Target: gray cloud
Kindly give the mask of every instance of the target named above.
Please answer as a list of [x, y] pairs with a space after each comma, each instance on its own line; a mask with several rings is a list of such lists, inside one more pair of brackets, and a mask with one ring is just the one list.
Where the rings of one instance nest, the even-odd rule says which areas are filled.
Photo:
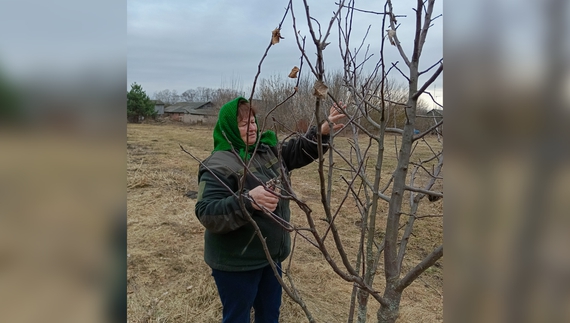
[[[180, 93], [188, 89], [200, 87], [221, 87], [231, 79], [240, 81], [245, 89], [251, 86], [259, 63], [269, 43], [272, 31], [283, 18], [287, 1], [279, 3], [257, 0], [245, 3], [226, 0], [203, 2], [171, 1], [166, 2], [128, 1], [128, 84], [136, 82], [142, 85], [149, 95], [164, 89], [176, 90]], [[286, 38], [271, 48], [263, 64], [261, 77], [269, 77], [273, 75], [287, 75], [292, 67], [300, 63], [300, 55], [295, 39], [290, 13], [282, 24], [282, 36]], [[371, 26], [368, 41], [371, 53], [376, 52], [372, 61], [377, 61], [381, 37], [381, 16], [355, 12], [352, 48], [357, 47], [368, 27]], [[435, 23], [425, 48], [423, 64], [426, 68], [442, 58], [442, 18]], [[395, 4], [395, 10], [399, 10], [408, 17], [400, 19], [399, 35], [403, 41], [411, 39], [415, 20], [413, 13], [414, 1]], [[329, 39], [331, 43], [325, 52], [325, 64], [329, 70], [340, 70], [342, 66], [338, 50], [337, 27], [334, 23]], [[336, 6], [332, 3], [317, 2], [309, 6], [313, 17], [320, 22], [321, 32], [325, 33]], [[309, 59], [314, 60], [315, 56], [301, 2], [294, 2], [297, 28], [307, 39], [307, 51]], [[386, 47], [386, 55], [393, 61], [399, 60], [403, 70], [403, 63], [395, 47]], [[362, 9], [379, 11], [383, 8], [370, 0], [358, 4]], [[413, 44], [407, 42], [406, 51], [411, 52]], [[305, 62], [305, 73], [310, 71]], [[438, 15], [442, 12], [439, 4]]]

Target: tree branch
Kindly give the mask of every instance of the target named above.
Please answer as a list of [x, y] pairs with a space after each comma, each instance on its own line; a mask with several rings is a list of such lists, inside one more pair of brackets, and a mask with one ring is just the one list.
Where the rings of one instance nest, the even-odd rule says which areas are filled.
[[413, 139], [415, 141], [424, 137], [431, 132], [436, 129], [443, 124], [443, 119], [442, 119], [434, 125], [429, 128], [423, 132], [419, 134], [414, 136]]
[[411, 270], [396, 284], [395, 290], [400, 292], [408, 286], [420, 275], [428, 268], [435, 264], [443, 255], [443, 243], [431, 253], [423, 260]]
[[441, 59], [437, 62], [431, 66], [427, 69], [419, 73], [418, 75], [422, 75], [426, 73], [433, 68], [439, 64], [441, 64], [443, 60], [443, 58]]
[[417, 99], [435, 80], [440, 75], [443, 70], [443, 63], [441, 63], [439, 67], [436, 71], [417, 92], [413, 94], [412, 99], [413, 100]]
[[[270, 48], [274, 45], [272, 43], [271, 40], [263, 55], [258, 65], [258, 69], [253, 81], [252, 90], [249, 99], [250, 103], [254, 96], [256, 84], [258, 78], [261, 73], [261, 67], [264, 60], [266, 58]], [[277, 28], [280, 30], [290, 8], [291, 10], [292, 8], [292, 0], [291, 0], [288, 5], [282, 19]]]
[[[400, 55], [408, 67], [411, 65], [410, 61], [404, 51], [398, 38], [397, 34], [396, 34], [392, 37], [394, 38], [394, 42], [400, 54]], [[389, 8], [388, 12], [389, 12], [391, 17], [395, 17], [394, 12], [393, 14], [393, 9], [391, 0], [387, 0], [388, 8]], [[397, 30], [396, 23], [394, 18], [391, 18], [390, 23], [390, 27], [393, 31]]]
[[439, 197], [443, 197], [443, 193], [424, 189], [416, 187], [412, 187], [407, 185], [405, 186], [405, 190], [410, 191], [422, 193], [428, 195]]

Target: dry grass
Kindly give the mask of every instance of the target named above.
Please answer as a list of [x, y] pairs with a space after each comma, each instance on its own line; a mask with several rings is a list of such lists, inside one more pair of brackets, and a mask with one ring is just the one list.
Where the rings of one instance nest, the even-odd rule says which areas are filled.
[[[197, 190], [197, 177], [198, 163], [180, 149], [179, 144], [202, 160], [210, 154], [212, 147], [212, 129], [178, 124], [127, 124], [127, 139], [128, 263], [128, 322], [221, 322], [221, 306], [210, 270], [203, 260], [203, 228], [194, 215], [194, 200], [183, 195], [190, 190]], [[346, 322], [352, 285], [342, 280], [332, 271], [319, 252], [306, 241], [298, 237], [291, 264], [291, 274], [305, 301], [318, 322]], [[431, 268], [415, 282], [405, 290], [402, 301], [399, 322], [443, 322], [443, 268], [441, 259], [437, 266]], [[404, 269], [411, 267], [443, 240], [443, 218], [427, 218], [416, 222], [416, 228], [410, 242]], [[292, 182], [298, 196], [307, 201], [316, 220], [324, 217], [317, 188], [318, 181], [317, 164], [314, 163], [293, 173]], [[355, 256], [360, 229], [355, 224], [360, 218], [352, 202], [347, 201], [336, 221], [348, 254]], [[281, 322], [303, 322], [307, 320], [301, 309], [284, 294]], [[346, 185], [340, 180], [341, 170], [335, 170], [332, 205], [340, 203]], [[442, 214], [442, 199], [434, 203], [425, 203], [422, 214]], [[292, 221], [297, 225], [306, 225], [306, 220], [300, 209], [292, 207]], [[395, 163], [394, 138], [386, 146], [386, 163]], [[430, 151], [424, 144], [416, 148], [414, 158], [427, 157]], [[378, 306], [372, 298], [369, 307], [369, 321], [374, 322]], [[348, 151], [347, 138], [337, 138], [334, 145], [343, 151]], [[382, 274], [376, 277], [374, 288], [383, 290]], [[381, 223], [388, 206], [383, 203], [379, 210]], [[326, 222], [317, 220], [320, 233], [326, 229]], [[328, 235], [329, 250], [333, 251], [332, 238]], [[383, 231], [381, 225], [377, 231], [380, 236]], [[373, 167], [374, 162], [370, 161], [368, 167]], [[335, 253], [332, 258], [339, 259]], [[433, 138], [429, 141], [437, 144]]]

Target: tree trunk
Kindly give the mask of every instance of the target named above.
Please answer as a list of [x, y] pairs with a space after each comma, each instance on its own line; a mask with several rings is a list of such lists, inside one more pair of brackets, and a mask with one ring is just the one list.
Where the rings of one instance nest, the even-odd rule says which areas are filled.
[[365, 291], [358, 289], [357, 294], [358, 305], [357, 318], [357, 323], [364, 323], [366, 322], [367, 310], [368, 296], [369, 294]]
[[385, 288], [384, 297], [387, 302], [388, 302], [389, 306], [381, 306], [377, 313], [377, 323], [395, 323], [399, 315], [399, 309], [402, 293], [394, 291], [394, 287], [390, 284]]

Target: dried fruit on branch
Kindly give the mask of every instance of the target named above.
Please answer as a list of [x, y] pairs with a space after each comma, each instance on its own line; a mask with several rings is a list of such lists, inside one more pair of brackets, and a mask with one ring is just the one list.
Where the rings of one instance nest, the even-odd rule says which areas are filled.
[[273, 45], [279, 43], [280, 39], [284, 39], [280, 34], [280, 30], [281, 29], [277, 28], [276, 29], [272, 31], [272, 39], [271, 44]]
[[387, 30], [386, 29], [388, 37], [391, 44], [392, 45], [396, 46], [395, 40], [396, 32], [395, 30], [391, 29]]
[[328, 87], [321, 81], [320, 80], [316, 80], [313, 89], [313, 95], [317, 96], [318, 98], [323, 99], [325, 98], [328, 92]]
[[291, 78], [297, 78], [297, 74], [299, 70], [300, 69], [296, 66], [295, 65], [289, 74], [288, 77]]

